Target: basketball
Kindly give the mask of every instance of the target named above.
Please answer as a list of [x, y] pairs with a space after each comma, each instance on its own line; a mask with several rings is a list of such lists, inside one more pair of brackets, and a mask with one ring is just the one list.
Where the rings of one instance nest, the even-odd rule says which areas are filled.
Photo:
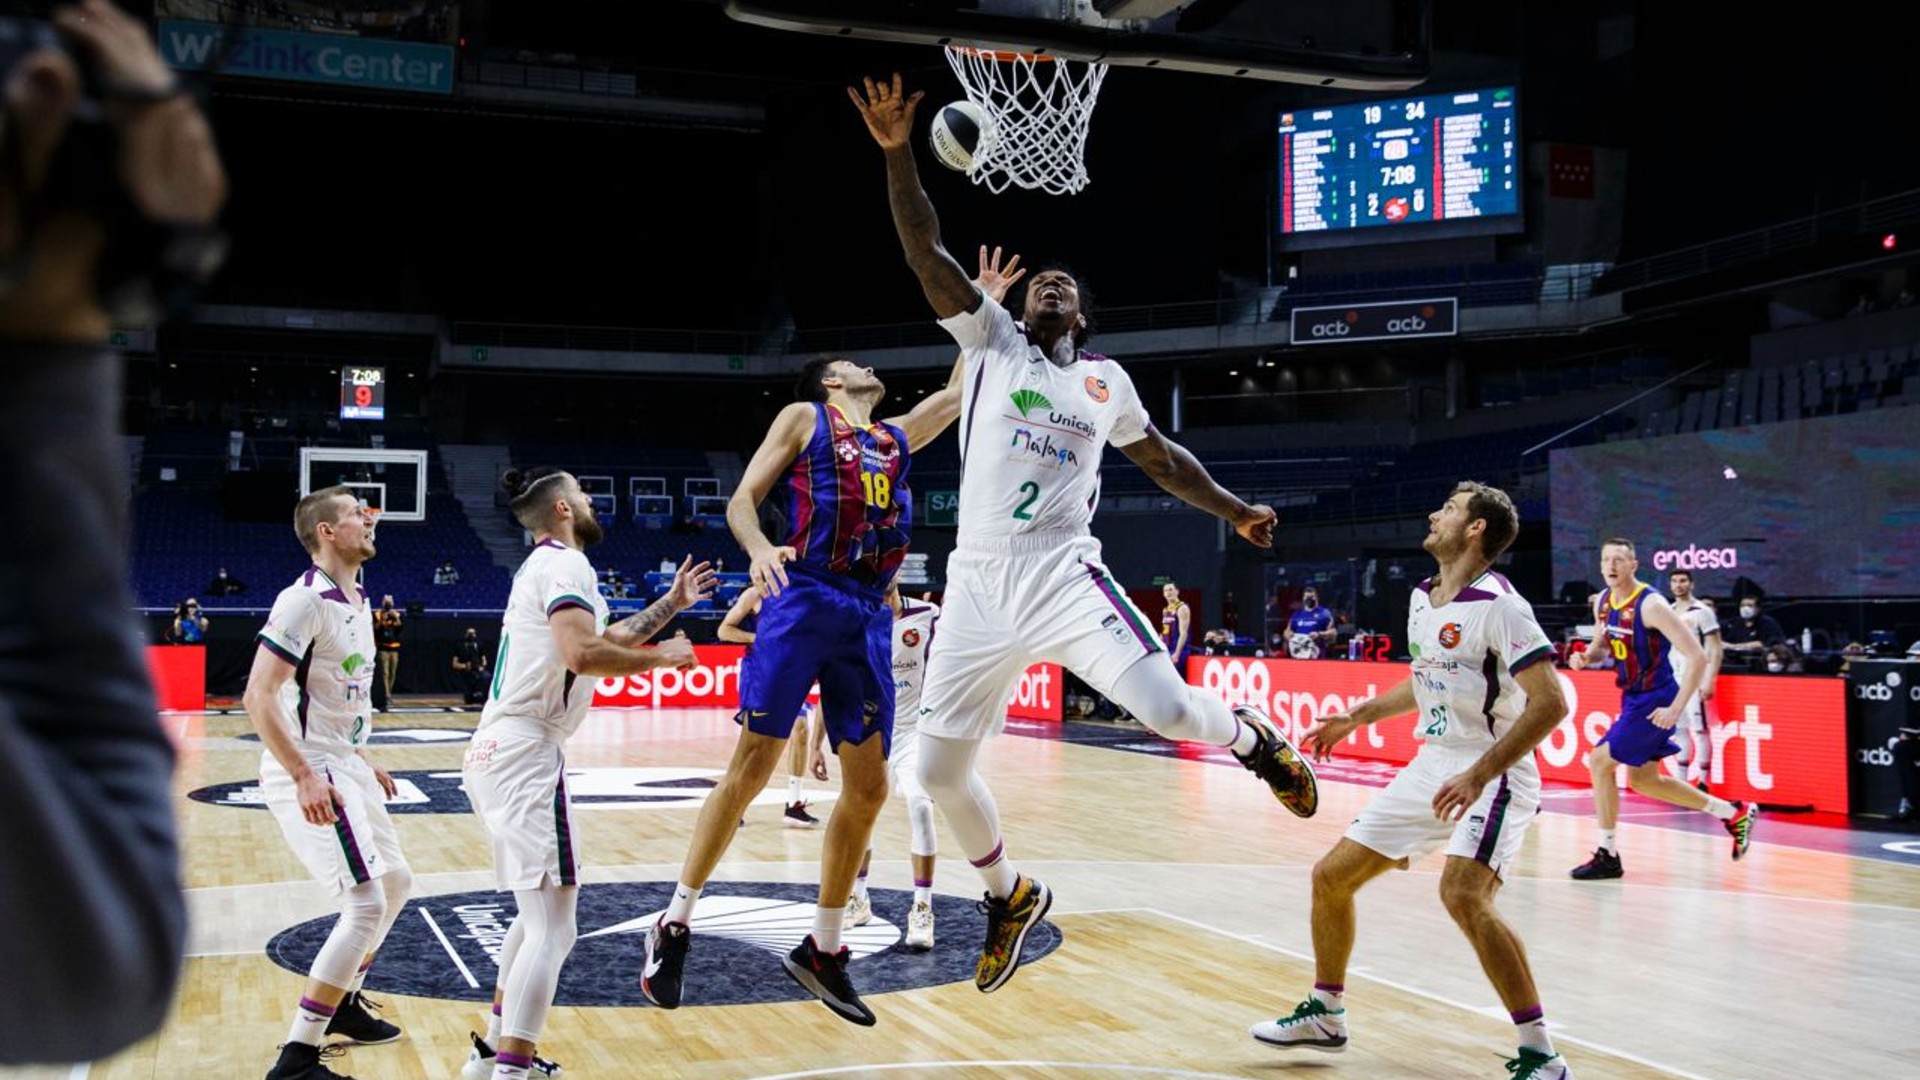
[[991, 138], [992, 125], [982, 109], [971, 101], [960, 100], [944, 105], [935, 115], [930, 133], [930, 142], [936, 159], [951, 170], [967, 172], [973, 168], [976, 152], [984, 140]]

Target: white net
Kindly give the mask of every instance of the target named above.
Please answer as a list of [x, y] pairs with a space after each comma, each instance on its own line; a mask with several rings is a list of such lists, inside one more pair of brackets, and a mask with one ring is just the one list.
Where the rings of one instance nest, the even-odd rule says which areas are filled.
[[1078, 193], [1089, 181], [1083, 158], [1090, 121], [1107, 68], [1105, 63], [1080, 63], [1016, 53], [992, 52], [948, 45], [946, 55], [969, 100], [986, 112], [991, 128], [982, 132], [968, 177], [998, 194], [1011, 185], [1055, 194]]

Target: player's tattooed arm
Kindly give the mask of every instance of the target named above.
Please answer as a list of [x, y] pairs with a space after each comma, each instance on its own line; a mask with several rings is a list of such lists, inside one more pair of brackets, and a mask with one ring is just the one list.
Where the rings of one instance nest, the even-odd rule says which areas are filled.
[[900, 75], [896, 72], [890, 82], [864, 79], [865, 94], [849, 86], [848, 94], [886, 159], [891, 212], [908, 262], [920, 280], [926, 296], [940, 319], [977, 309], [983, 296], [941, 244], [938, 217], [920, 182], [911, 144], [914, 112], [925, 91], [904, 94]]
[[1183, 447], [1167, 439], [1155, 429], [1148, 427], [1147, 436], [1119, 448], [1162, 488], [1193, 506], [1226, 520], [1244, 539], [1258, 547], [1271, 547], [1276, 514], [1269, 506], [1247, 504], [1217, 484], [1199, 461]]
[[694, 565], [691, 556], [687, 556], [677, 570], [674, 580], [667, 593], [641, 612], [608, 628], [607, 637], [617, 644], [633, 647], [647, 642], [665, 626], [676, 614], [710, 597], [717, 585], [717, 576], [707, 561]]
[[677, 614], [677, 609], [664, 597], [638, 613], [608, 627], [605, 637], [616, 644], [632, 647], [650, 640]]

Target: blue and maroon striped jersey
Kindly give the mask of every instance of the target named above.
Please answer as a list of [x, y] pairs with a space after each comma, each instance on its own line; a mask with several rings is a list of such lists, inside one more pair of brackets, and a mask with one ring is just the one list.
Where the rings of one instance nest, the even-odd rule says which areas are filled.
[[1636, 583], [1636, 590], [1624, 604], [1615, 604], [1610, 590], [1602, 593], [1596, 614], [1597, 620], [1604, 628], [1615, 663], [1616, 683], [1623, 690], [1640, 693], [1676, 684], [1671, 662], [1671, 644], [1663, 634], [1644, 623], [1642, 614], [1645, 603], [1654, 594], [1645, 583]]
[[790, 523], [786, 544], [796, 549], [796, 565], [819, 573], [843, 576], [866, 588], [883, 591], [893, 579], [907, 551], [910, 533], [910, 505], [907, 481], [910, 453], [903, 431], [881, 422], [857, 429], [835, 406], [817, 403], [814, 433], [784, 476], [786, 521]]

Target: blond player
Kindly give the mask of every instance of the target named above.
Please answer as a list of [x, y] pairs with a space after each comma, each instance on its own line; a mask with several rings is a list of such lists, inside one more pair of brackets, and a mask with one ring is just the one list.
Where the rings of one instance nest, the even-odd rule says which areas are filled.
[[504, 617], [492, 691], [465, 759], [464, 785], [491, 838], [498, 889], [514, 893], [518, 911], [501, 952], [493, 1013], [485, 1039], [475, 1033], [462, 1080], [520, 1080], [557, 1075], [558, 1068], [535, 1054], [563, 964], [575, 941], [579, 858], [566, 784], [565, 741], [584, 721], [593, 696], [594, 676], [622, 676], [659, 668], [691, 668], [696, 658], [690, 641], [675, 637], [656, 647], [641, 649], [676, 613], [711, 595], [714, 577], [708, 564], [683, 561], [667, 594], [638, 614], [608, 627], [609, 608], [596, 587], [597, 575], [583, 551], [603, 538], [588, 497], [570, 474], [557, 469], [508, 470], [502, 478], [515, 518], [536, 537], [534, 548], [515, 576]]
[[384, 1043], [400, 1038], [400, 1028], [371, 1014], [360, 989], [375, 954], [407, 898], [412, 880], [384, 802], [395, 790], [390, 776], [363, 756], [370, 729], [374, 642], [370, 609], [357, 581], [361, 566], [376, 555], [372, 518], [347, 487], [337, 486], [313, 492], [297, 502], [293, 519], [296, 535], [314, 561], [297, 581], [279, 593], [262, 630], [242, 702], [264, 746], [259, 773], [266, 803], [290, 845], [312, 876], [342, 898], [341, 914], [314, 960], [287, 1039], [267, 1080], [326, 1080], [337, 1076], [322, 1060], [320, 1042], [329, 1033], [362, 1043]]
[[1302, 736], [1315, 755], [1324, 758], [1359, 727], [1411, 713], [1421, 749], [1395, 779], [1368, 804], [1334, 848], [1314, 867], [1312, 919], [1316, 981], [1309, 996], [1287, 1016], [1252, 1027], [1257, 1041], [1281, 1048], [1339, 1052], [1348, 1046], [1344, 981], [1355, 935], [1354, 893], [1378, 876], [1444, 847], [1440, 900], [1472, 945], [1517, 1029], [1520, 1049], [1505, 1067], [1509, 1080], [1571, 1080], [1571, 1073], [1552, 1045], [1522, 942], [1493, 906], [1495, 896], [1539, 807], [1541, 783], [1533, 748], [1566, 716], [1566, 704], [1551, 661], [1551, 643], [1534, 618], [1531, 607], [1491, 565], [1518, 535], [1518, 514], [1504, 492], [1475, 482], [1462, 482], [1433, 515], [1423, 545], [1439, 562], [1439, 572], [1418, 585], [1411, 598], [1407, 635], [1413, 657], [1410, 679], [1345, 714], [1330, 716]]

